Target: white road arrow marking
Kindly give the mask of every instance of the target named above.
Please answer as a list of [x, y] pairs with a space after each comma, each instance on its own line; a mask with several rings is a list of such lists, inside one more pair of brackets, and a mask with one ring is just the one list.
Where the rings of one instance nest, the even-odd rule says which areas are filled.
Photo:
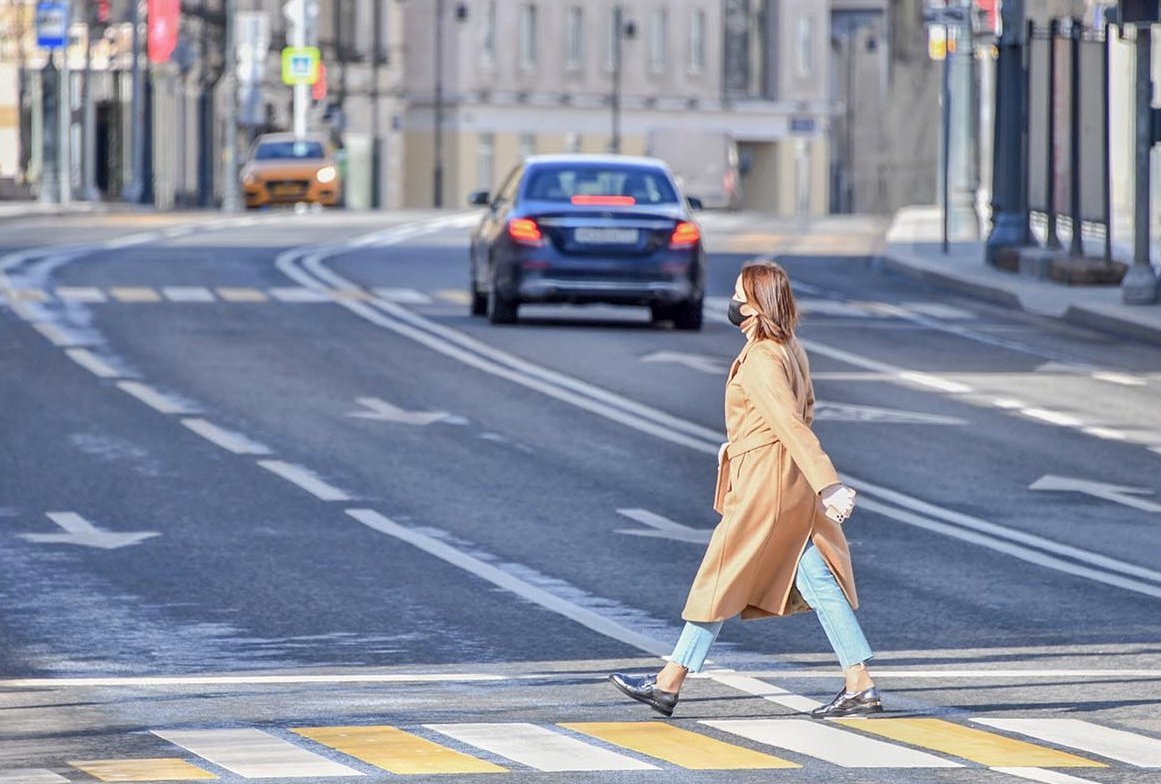
[[724, 362], [717, 358], [705, 355], [666, 351], [660, 351], [640, 358], [642, 362], [679, 364], [700, 372], [712, 375], [724, 375], [727, 368]]
[[349, 412], [348, 416], [367, 419], [419, 426], [425, 426], [442, 421], [459, 424], [463, 422], [462, 418], [454, 417], [446, 412], [429, 412], [407, 411], [378, 398], [359, 398], [356, 402], [367, 410]]
[[959, 418], [914, 412], [848, 404], [843, 404], [818, 401], [814, 410], [814, 416], [816, 420], [851, 422], [898, 424], [962, 425], [967, 422]]
[[617, 509], [618, 514], [650, 527], [646, 530], [638, 529], [620, 529], [616, 533], [645, 537], [662, 538], [698, 544], [705, 544], [709, 542], [712, 531], [705, 529], [697, 529], [682, 525], [660, 515], [641, 509]]
[[130, 546], [160, 535], [158, 532], [143, 532], [121, 533], [107, 531], [100, 529], [80, 515], [72, 512], [53, 512], [45, 515], [62, 529], [64, 533], [42, 534], [18, 534], [20, 538], [33, 543], [63, 543], [108, 550]]
[[1151, 495], [1152, 491], [1148, 489], [1122, 486], [1088, 480], [1051, 475], [1046, 475], [1030, 485], [1030, 489], [1040, 491], [1079, 492], [1148, 512], [1161, 513], [1161, 504], [1134, 497], [1138, 495]]

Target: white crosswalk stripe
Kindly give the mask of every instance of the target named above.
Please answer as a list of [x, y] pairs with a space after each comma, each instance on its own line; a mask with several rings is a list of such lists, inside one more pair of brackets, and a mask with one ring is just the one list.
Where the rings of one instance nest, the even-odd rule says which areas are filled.
[[756, 719], [752, 720], [707, 720], [700, 723], [760, 743], [818, 759], [846, 768], [941, 768], [962, 767], [959, 763], [893, 744], [865, 737], [809, 719]]
[[67, 784], [69, 780], [48, 770], [40, 769], [14, 769], [12, 770], [0, 770], [0, 784]]
[[362, 776], [360, 772], [320, 756], [274, 736], [256, 729], [210, 729], [206, 730], [183, 730], [153, 731], [155, 735], [185, 749], [209, 762], [246, 778], [298, 778]]
[[520, 723], [502, 724], [446, 724], [424, 725], [430, 729], [467, 744], [543, 772], [657, 770], [656, 766], [610, 751], [600, 748], [536, 725]]
[[991, 719], [972, 719], [972, 721], [986, 726], [1035, 738], [1046, 742], [1069, 747], [1144, 768], [1161, 768], [1161, 741], [1131, 732], [1106, 727], [1076, 719], [1029, 719], [1025, 718]]

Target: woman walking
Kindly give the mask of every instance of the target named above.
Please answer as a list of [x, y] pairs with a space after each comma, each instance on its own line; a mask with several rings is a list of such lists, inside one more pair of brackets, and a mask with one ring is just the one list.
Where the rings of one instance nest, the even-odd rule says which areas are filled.
[[745, 266], [738, 278], [728, 313], [748, 340], [730, 369], [724, 398], [728, 441], [720, 450], [715, 509], [721, 515], [691, 588], [682, 616], [686, 624], [670, 660], [660, 672], [639, 677], [615, 672], [609, 679], [625, 694], [670, 717], [686, 675], [700, 670], [725, 620], [740, 615], [744, 621], [814, 609], [843, 669], [846, 686], [830, 703], [811, 712], [816, 719], [881, 712], [881, 698], [864, 664], [873, 655], [853, 611], [857, 600], [848, 546], [841, 525], [854, 508], [855, 492], [844, 486], [811, 429], [814, 399], [807, 358], [796, 339], [797, 312], [786, 271], [771, 261]]

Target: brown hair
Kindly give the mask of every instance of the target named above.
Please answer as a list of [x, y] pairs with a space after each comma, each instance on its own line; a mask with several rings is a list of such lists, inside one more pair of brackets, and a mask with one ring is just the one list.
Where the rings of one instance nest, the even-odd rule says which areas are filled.
[[779, 343], [784, 343], [793, 337], [799, 318], [788, 275], [781, 266], [772, 261], [764, 260], [752, 263], [743, 268], [741, 275], [742, 285], [748, 305], [756, 311], [757, 339], [769, 339]]

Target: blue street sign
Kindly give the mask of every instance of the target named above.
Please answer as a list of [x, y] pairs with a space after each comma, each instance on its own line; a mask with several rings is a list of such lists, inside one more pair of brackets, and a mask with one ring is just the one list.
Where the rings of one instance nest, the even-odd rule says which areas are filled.
[[37, 6], [36, 14], [37, 36], [37, 46], [52, 49], [65, 46], [67, 41], [69, 21], [68, 7], [66, 3], [53, 0], [41, 0]]

